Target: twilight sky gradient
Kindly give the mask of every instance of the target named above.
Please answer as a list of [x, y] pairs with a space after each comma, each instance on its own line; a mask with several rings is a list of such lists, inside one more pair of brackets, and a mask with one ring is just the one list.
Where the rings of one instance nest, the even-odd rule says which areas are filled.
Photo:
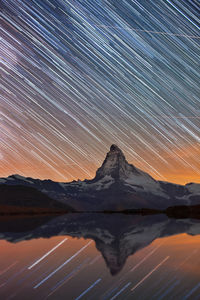
[[26, 176], [49, 178], [59, 181], [68, 181], [93, 177], [97, 168], [102, 162], [111, 144], [116, 143], [124, 152], [129, 162], [146, 171], [156, 178], [181, 183], [194, 181], [200, 182], [200, 33], [199, 21], [200, 13], [199, 1], [167, 0], [69, 0], [1, 0], [0, 5], [0, 23], [1, 27], [0, 48], [0, 177], [16, 173]]

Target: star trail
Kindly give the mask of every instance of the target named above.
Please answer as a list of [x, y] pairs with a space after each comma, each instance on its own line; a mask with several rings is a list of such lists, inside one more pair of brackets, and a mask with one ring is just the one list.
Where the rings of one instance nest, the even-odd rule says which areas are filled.
[[[98, 260], [96, 259], [97, 251], [93, 242], [88, 248], [88, 241], [82, 238], [76, 239], [69, 237], [68, 244], [64, 243], [52, 253], [45, 258], [45, 262], [40, 261], [37, 266], [32, 269], [28, 268], [30, 262], [40, 257], [40, 255], [45, 253], [44, 247], [49, 250], [54, 245], [63, 241], [64, 236], [53, 237], [46, 239], [43, 238], [20, 242], [1, 241], [2, 252], [1, 255], [1, 264], [3, 271], [1, 278], [0, 293], [2, 299], [26, 299], [27, 297], [31, 300], [40, 299], [81, 299], [100, 299], [104, 300], [125, 299], [151, 299], [156, 300], [181, 299], [199, 299], [200, 295], [199, 268], [200, 261], [199, 254], [199, 244], [200, 240], [199, 235], [195, 236], [183, 234], [169, 237], [165, 237], [161, 245], [159, 239], [146, 247], [131, 255], [124, 268], [117, 276], [111, 276], [102, 257]], [[45, 276], [48, 279], [35, 289], [35, 284]], [[60, 262], [68, 258], [69, 263], [60, 265]], [[153, 255], [146, 260], [143, 258], [150, 252]], [[137, 272], [130, 272], [137, 265]], [[50, 269], [52, 273], [47, 276]], [[84, 248], [84, 252], [80, 250]], [[155, 253], [155, 249], [159, 250]], [[78, 253], [77, 257], [74, 256]]]
[[143, 1], [131, 0], [55, 0], [1, 0], [0, 5], [0, 138], [0, 176], [7, 176], [15, 173], [40, 178], [49, 178], [59, 181], [70, 181], [74, 179], [92, 178], [105, 156], [111, 144], [116, 143], [124, 152], [129, 162], [146, 171], [156, 178], [181, 183], [200, 180], [200, 69], [200, 26], [199, 22], [200, 10], [198, 1], [168, 0]]

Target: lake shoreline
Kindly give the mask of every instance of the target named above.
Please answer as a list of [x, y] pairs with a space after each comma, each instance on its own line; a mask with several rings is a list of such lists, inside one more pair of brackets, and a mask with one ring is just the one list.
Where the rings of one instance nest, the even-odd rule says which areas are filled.
[[27, 216], [46, 216], [70, 214], [109, 214], [114, 214], [137, 215], [142, 215], [144, 216], [149, 215], [153, 215], [164, 214], [171, 218], [191, 218], [200, 219], [200, 208], [199, 204], [194, 206], [178, 206], [170, 207], [164, 210], [148, 209], [144, 208], [140, 209], [128, 209], [116, 211], [116, 210], [91, 211], [79, 211], [57, 210], [49, 210], [45, 208], [39, 208], [23, 207], [22, 209], [18, 207], [7, 207], [2, 211], [0, 213], [0, 217], [5, 216], [22, 216], [20, 217]]

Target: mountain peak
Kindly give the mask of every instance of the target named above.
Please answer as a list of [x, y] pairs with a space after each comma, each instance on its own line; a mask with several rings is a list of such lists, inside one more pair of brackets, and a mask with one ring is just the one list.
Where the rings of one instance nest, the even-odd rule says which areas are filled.
[[129, 177], [130, 173], [134, 172], [136, 175], [139, 171], [132, 165], [131, 165], [127, 162], [125, 157], [122, 151], [117, 145], [113, 144], [112, 144], [110, 148], [110, 150], [107, 154], [105, 159], [101, 167], [97, 170], [95, 179], [99, 180], [99, 179], [104, 177], [106, 176], [110, 176], [115, 179], [124, 179], [128, 177]]
[[114, 153], [112, 152], [119, 153], [123, 154], [121, 150], [116, 144], [112, 144], [110, 148], [110, 152], [111, 152]]

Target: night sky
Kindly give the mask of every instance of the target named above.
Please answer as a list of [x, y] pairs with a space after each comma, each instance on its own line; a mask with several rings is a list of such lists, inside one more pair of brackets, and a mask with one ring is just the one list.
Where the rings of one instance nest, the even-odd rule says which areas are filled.
[[200, 182], [200, 33], [199, 20], [200, 12], [199, 1], [167, 0], [69, 0], [1, 0], [0, 5], [0, 23], [1, 27], [0, 48], [0, 177], [16, 174], [40, 178], [48, 178], [59, 181], [70, 181], [74, 179], [93, 178], [96, 170], [101, 164], [111, 144], [115, 143], [123, 150], [129, 162], [151, 174], [155, 178], [179, 183]]

